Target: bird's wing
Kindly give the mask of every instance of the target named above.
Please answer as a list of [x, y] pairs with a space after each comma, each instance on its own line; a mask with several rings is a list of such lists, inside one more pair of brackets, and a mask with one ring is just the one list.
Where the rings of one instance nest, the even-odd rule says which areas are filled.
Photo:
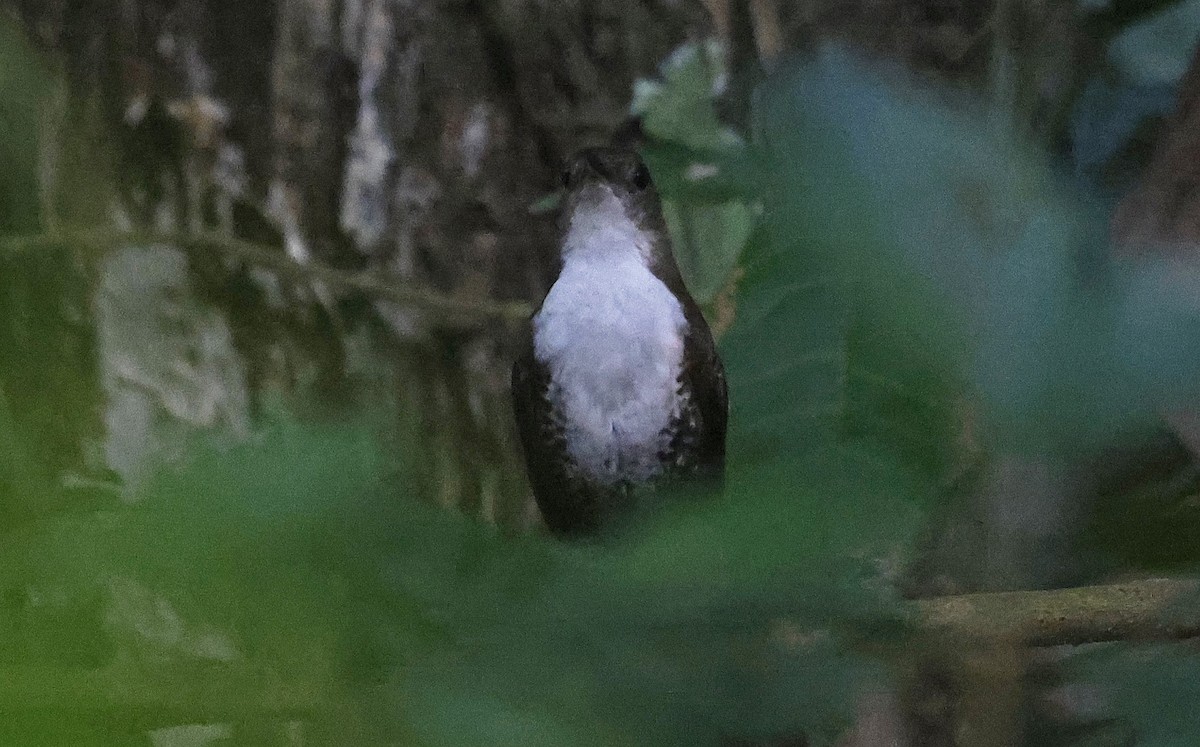
[[586, 533], [597, 525], [604, 497], [596, 487], [589, 484], [575, 467], [567, 450], [562, 418], [556, 411], [550, 394], [551, 378], [548, 369], [536, 358], [531, 342], [514, 363], [512, 378], [513, 409], [525, 458], [530, 485], [546, 525], [558, 534]]
[[669, 445], [664, 456], [668, 463], [668, 473], [686, 479], [691, 477], [714, 478], [720, 483], [724, 471], [726, 430], [728, 418], [728, 396], [724, 369], [708, 327], [699, 309], [688, 297], [684, 302], [684, 312], [688, 323], [684, 341], [683, 365], [678, 380], [679, 409], [669, 429]]
[[723, 365], [706, 324], [702, 318], [689, 324], [689, 330], [684, 339], [686, 367], [681, 373], [681, 391], [687, 402], [680, 424], [680, 432], [676, 437], [681, 448], [687, 451], [686, 463], [698, 473], [717, 476], [724, 470], [726, 433], [728, 418], [728, 401], [727, 384]]

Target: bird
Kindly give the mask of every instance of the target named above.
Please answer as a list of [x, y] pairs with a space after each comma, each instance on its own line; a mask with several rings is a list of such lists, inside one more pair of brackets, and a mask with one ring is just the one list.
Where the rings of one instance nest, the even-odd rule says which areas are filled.
[[673, 253], [659, 195], [646, 165], [635, 151], [612, 147], [590, 147], [576, 153], [563, 168], [558, 274], [536, 312], [512, 370], [513, 409], [532, 492], [548, 530], [561, 537], [592, 537], [611, 528], [663, 485], [696, 482], [719, 486], [723, 480], [728, 407], [726, 375], [710, 329], [698, 305], [686, 287]]

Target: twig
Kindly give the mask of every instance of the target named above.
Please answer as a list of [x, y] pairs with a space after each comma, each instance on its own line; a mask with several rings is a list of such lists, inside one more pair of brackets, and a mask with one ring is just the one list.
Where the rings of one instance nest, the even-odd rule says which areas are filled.
[[726, 49], [730, 49], [732, 32], [730, 0], [702, 0], [702, 4], [706, 7], [718, 37], [724, 45]]
[[1200, 592], [1200, 580], [1159, 578], [1105, 585], [1042, 591], [1019, 591], [971, 594], [924, 599], [911, 602], [923, 629], [931, 633], [985, 639], [1002, 639], [1034, 646], [1074, 645], [1097, 642], [1143, 640], [1178, 640], [1200, 636], [1200, 615], [1178, 616], [1170, 614], [1173, 603]]
[[456, 297], [427, 289], [396, 285], [372, 274], [348, 272], [314, 262], [300, 263], [273, 247], [217, 234], [134, 233], [105, 231], [70, 231], [59, 233], [0, 238], [0, 251], [18, 252], [65, 245], [107, 250], [115, 247], [167, 245], [189, 251], [215, 251], [270, 270], [289, 280], [306, 283], [319, 282], [336, 291], [358, 293], [441, 316], [443, 322], [460, 323], [495, 321], [518, 321], [528, 318], [532, 310], [525, 302], [502, 302]]
[[782, 50], [784, 45], [783, 37], [777, 4], [777, 0], [750, 0], [750, 11], [753, 30], [760, 62], [765, 69], [769, 69]]

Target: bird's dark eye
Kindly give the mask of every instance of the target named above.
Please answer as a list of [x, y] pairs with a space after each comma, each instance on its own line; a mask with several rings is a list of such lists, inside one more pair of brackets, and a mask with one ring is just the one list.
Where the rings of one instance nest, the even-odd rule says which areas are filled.
[[649, 171], [645, 165], [639, 165], [635, 171], [633, 177], [633, 183], [637, 189], [642, 190], [649, 186], [651, 179]]
[[571, 171], [569, 168], [563, 170], [560, 175], [560, 181], [563, 188], [565, 189], [570, 187], [571, 177]]

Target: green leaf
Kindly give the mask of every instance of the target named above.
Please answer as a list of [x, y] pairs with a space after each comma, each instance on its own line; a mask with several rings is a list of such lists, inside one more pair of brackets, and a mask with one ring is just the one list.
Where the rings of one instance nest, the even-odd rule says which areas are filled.
[[718, 150], [738, 143], [738, 138], [720, 124], [714, 104], [724, 80], [724, 53], [719, 41], [710, 40], [702, 43], [689, 42], [676, 49], [661, 66], [662, 81], [639, 80], [635, 85], [630, 114], [641, 116], [644, 129], [655, 138], [682, 144], [697, 150]]
[[738, 163], [745, 160], [741, 140], [721, 124], [717, 116], [716, 101], [725, 81], [724, 52], [720, 43], [712, 40], [702, 43], [688, 42], [674, 51], [661, 67], [662, 81], [639, 80], [635, 86], [631, 113], [640, 117], [651, 140], [645, 154], [664, 199], [664, 212], [682, 274], [693, 296], [702, 304], [710, 303], [727, 282], [756, 224], [755, 209], [743, 189], [732, 189], [726, 171], [738, 172]]
[[[736, 324], [725, 343], [736, 427], [746, 429], [755, 453], [801, 453], [847, 437], [870, 440], [909, 456], [912, 466], [939, 471], [950, 459], [965, 351], [955, 325], [947, 321], [948, 299], [905, 263], [887, 203], [880, 199], [874, 173], [857, 160], [861, 138], [870, 136], [880, 158], [899, 157], [901, 131], [885, 126], [881, 132], [863, 133], [862, 108], [879, 107], [875, 121], [892, 122], [914, 113], [901, 96], [860, 70], [844, 71], [846, 61], [831, 55], [781, 73], [758, 94], [755, 116], [756, 136], [763, 151], [756, 161], [766, 167], [758, 191], [764, 204], [765, 240], [747, 256]], [[738, 369], [746, 371], [748, 379], [739, 381]]]
[[675, 254], [689, 289], [699, 303], [709, 303], [725, 285], [754, 229], [756, 220], [753, 210], [740, 200], [720, 203], [678, 202], [664, 199], [663, 210], [671, 234], [675, 239]]

